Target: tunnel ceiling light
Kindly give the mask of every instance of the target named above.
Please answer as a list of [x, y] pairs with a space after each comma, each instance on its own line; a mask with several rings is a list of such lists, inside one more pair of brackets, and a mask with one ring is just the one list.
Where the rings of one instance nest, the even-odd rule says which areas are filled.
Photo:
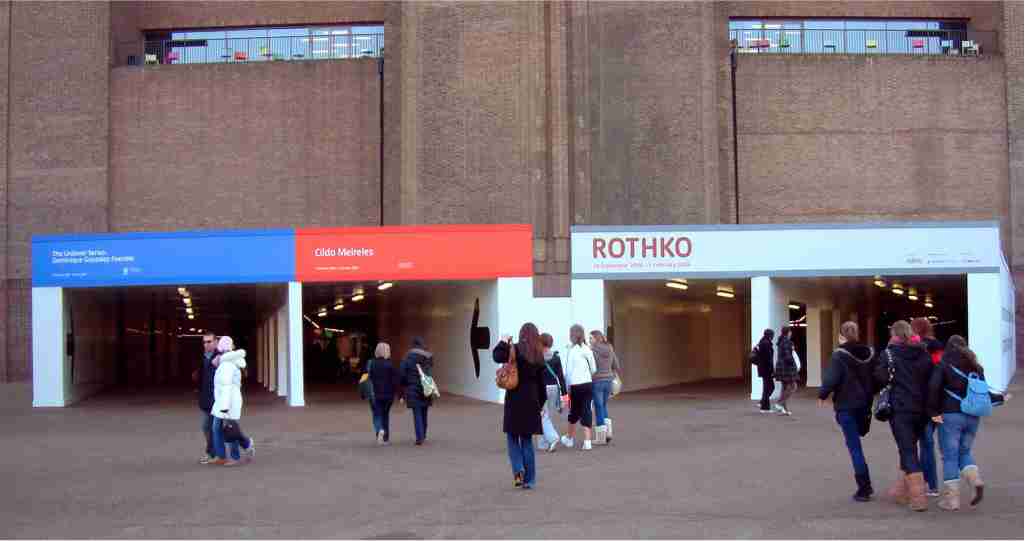
[[894, 282], [891, 289], [892, 293], [899, 296], [903, 296], [905, 292], [900, 283]]
[[196, 317], [192, 314], [190, 314], [186, 317], [190, 320], [194, 320], [195, 318]]
[[801, 309], [801, 305], [797, 303], [793, 302], [790, 302], [787, 307], [793, 310], [799, 310]]
[[929, 308], [931, 308], [930, 309], [934, 307], [934, 305], [931, 299], [927, 298], [923, 303], [924, 307]]
[[317, 316], [322, 318], [327, 316], [327, 312], [328, 313], [326, 308], [322, 308], [317, 312]]
[[192, 332], [196, 332], [196, 328], [189, 328], [189, 331]]
[[194, 314], [194, 311], [192, 307], [186, 307], [186, 309], [185, 310], [187, 314]]
[[344, 304], [340, 302], [336, 303], [333, 308], [336, 311], [341, 310], [344, 308]]
[[358, 302], [362, 301], [365, 297], [362, 293], [360, 293], [353, 296], [352, 299], [353, 302]]
[[391, 282], [383, 282], [378, 285], [378, 290], [380, 291], [384, 291], [389, 289], [393, 287], [395, 283]]
[[688, 284], [675, 281], [670, 281], [665, 283], [665, 287], [681, 290], [686, 290], [689, 288]]
[[881, 276], [875, 276], [874, 278], [874, 282], [873, 282], [877, 287], [881, 288], [885, 288], [888, 284], [883, 280]]
[[188, 297], [185, 297], [183, 300], [185, 305], [191, 307], [192, 303], [192, 299]]
[[733, 288], [728, 286], [717, 286], [716, 293], [717, 296], [730, 299], [734, 299], [735, 295]]
[[187, 291], [185, 287], [178, 287], [177, 290], [179, 294], [185, 296]]
[[907, 298], [912, 301], [916, 301], [920, 298], [919, 297], [915, 288], [909, 288]]

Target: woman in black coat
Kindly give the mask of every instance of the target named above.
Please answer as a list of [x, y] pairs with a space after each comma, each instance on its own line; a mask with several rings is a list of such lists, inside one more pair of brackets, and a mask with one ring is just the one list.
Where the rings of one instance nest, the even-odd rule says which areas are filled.
[[374, 431], [379, 445], [386, 445], [390, 439], [390, 410], [395, 397], [395, 389], [399, 381], [398, 373], [392, 365], [390, 344], [381, 341], [375, 349], [375, 357], [367, 363], [367, 373], [373, 387], [373, 398], [370, 402]]
[[773, 347], [772, 340], [775, 332], [771, 329], [765, 329], [762, 337], [756, 347], [756, 351], [755, 360], [757, 368], [757, 375], [762, 381], [762, 395], [760, 405], [760, 410], [763, 414], [772, 412], [770, 402], [771, 396], [775, 389], [773, 378], [774, 374], [773, 357]]
[[416, 441], [416, 445], [422, 445], [427, 436], [428, 418], [428, 411], [432, 403], [432, 398], [426, 396], [421, 382], [420, 371], [430, 377], [434, 361], [432, 353], [427, 350], [422, 338], [416, 336], [413, 340], [413, 348], [408, 352], [399, 369], [400, 379], [400, 384], [404, 389], [404, 395], [407, 407], [413, 412]]
[[508, 454], [514, 477], [514, 486], [529, 489], [533, 488], [536, 482], [535, 455], [533, 445], [533, 435], [542, 433], [541, 411], [545, 398], [543, 345], [537, 327], [531, 323], [525, 323], [520, 329], [518, 342], [512, 345], [511, 336], [498, 344], [492, 352], [495, 363], [504, 364], [509, 362], [511, 349], [515, 347], [515, 360], [518, 372], [518, 384], [514, 389], [506, 390], [504, 405], [503, 430], [507, 436]]
[[928, 500], [925, 491], [925, 482], [919, 458], [918, 445], [928, 419], [927, 415], [928, 387], [933, 368], [932, 360], [921, 340], [914, 334], [908, 321], [900, 320], [891, 325], [891, 339], [886, 349], [879, 354], [875, 377], [880, 386], [891, 385], [890, 398], [894, 413], [890, 421], [891, 428], [899, 453], [901, 476], [887, 493], [899, 504], [909, 504], [912, 511], [925, 511], [928, 507]]
[[782, 387], [781, 394], [776, 407], [780, 414], [790, 416], [791, 412], [787, 407], [788, 398], [796, 392], [799, 375], [797, 366], [794, 356], [794, 345], [791, 338], [791, 330], [790, 326], [784, 326], [777, 341], [778, 354], [774, 374], [776, 380], [780, 381]]

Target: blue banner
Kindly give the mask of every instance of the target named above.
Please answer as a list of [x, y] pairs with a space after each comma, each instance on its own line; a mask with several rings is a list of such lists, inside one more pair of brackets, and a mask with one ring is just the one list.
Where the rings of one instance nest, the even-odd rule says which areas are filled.
[[295, 230], [273, 230], [57, 235], [34, 236], [32, 240], [32, 273], [33, 287], [94, 287], [117, 286], [286, 282], [295, 279]]

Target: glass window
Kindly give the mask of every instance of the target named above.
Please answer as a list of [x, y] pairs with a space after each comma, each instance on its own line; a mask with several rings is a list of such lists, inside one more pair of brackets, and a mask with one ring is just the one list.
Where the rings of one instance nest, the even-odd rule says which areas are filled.
[[735, 19], [729, 21], [729, 38], [737, 41], [739, 52], [752, 53], [878, 54], [957, 54], [961, 41], [967, 39], [967, 21], [961, 20], [866, 19], [862, 18], [844, 19]]

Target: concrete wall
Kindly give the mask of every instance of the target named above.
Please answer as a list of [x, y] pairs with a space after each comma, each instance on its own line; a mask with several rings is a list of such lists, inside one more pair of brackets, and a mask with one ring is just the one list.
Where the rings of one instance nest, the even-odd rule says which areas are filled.
[[747, 333], [745, 299], [693, 299], [663, 287], [661, 282], [651, 283], [619, 283], [610, 286], [615, 332], [614, 340], [618, 355], [622, 361], [624, 389], [628, 391], [717, 378], [742, 378], [746, 369]]
[[122, 67], [113, 69], [111, 106], [113, 155], [111, 177], [112, 229], [119, 231], [259, 227], [374, 225], [379, 224], [379, 90], [376, 61], [370, 60], [273, 63], [255, 66], [241, 64], [173, 66], [157, 68]]
[[1023, 336], [1022, 331], [1025, 326], [1023, 319], [1023, 294], [1025, 286], [1022, 279], [1023, 265], [1023, 216], [1025, 212], [1023, 205], [1023, 188], [1025, 181], [1023, 174], [1023, 150], [1025, 143], [1023, 136], [1023, 67], [1024, 62], [1023, 57], [1025, 28], [1023, 28], [1023, 2], [1008, 1], [1004, 3], [1003, 31], [1005, 50], [1008, 145], [1008, 151], [1010, 196], [1010, 250], [1007, 254], [1017, 292], [1016, 299], [1017, 358], [1019, 363], [1023, 361], [1022, 348]]

